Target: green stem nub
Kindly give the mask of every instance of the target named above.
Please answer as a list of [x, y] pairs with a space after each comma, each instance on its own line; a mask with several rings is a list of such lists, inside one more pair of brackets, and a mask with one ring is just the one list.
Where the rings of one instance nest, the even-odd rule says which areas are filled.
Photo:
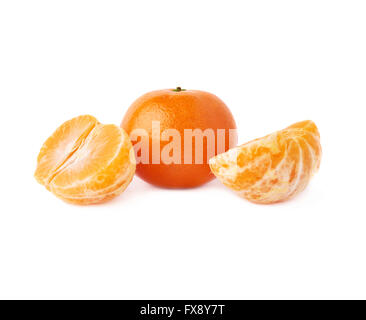
[[186, 89], [182, 89], [181, 87], [175, 87], [177, 88], [172, 90], [172, 91], [177, 92], [186, 91]]

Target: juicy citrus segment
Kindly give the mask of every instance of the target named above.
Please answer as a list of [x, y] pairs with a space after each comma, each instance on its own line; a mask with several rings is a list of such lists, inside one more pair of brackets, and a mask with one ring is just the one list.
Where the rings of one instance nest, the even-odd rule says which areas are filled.
[[225, 153], [219, 155], [210, 159], [210, 167], [212, 171], [223, 184], [234, 190], [241, 196], [253, 202], [260, 203], [272, 203], [286, 200], [302, 191], [308, 184], [312, 176], [319, 168], [321, 156], [321, 149], [319, 133], [315, 124], [311, 121], [304, 121], [295, 124], [285, 129], [247, 143], [232, 149]]
[[[135, 171], [135, 160], [132, 145], [128, 136], [122, 129], [114, 125], [104, 125], [95, 121], [91, 130], [82, 131], [78, 129], [78, 125], [86, 116], [81, 116], [64, 123], [45, 143], [38, 158], [38, 166], [35, 175], [38, 181], [57, 196], [66, 201], [78, 204], [89, 204], [103, 202], [121, 193], [131, 181]], [[71, 142], [57, 141], [57, 137], [61, 139], [69, 139], [70, 135], [75, 139], [73, 147], [62, 149], [63, 146], [68, 146]], [[56, 159], [56, 154], [61, 154], [63, 160], [51, 165], [46, 161]], [[58, 134], [65, 131], [64, 127], [73, 133], [69, 135]], [[73, 126], [75, 120], [75, 131], [69, 128]], [[50, 139], [54, 140], [53, 144], [49, 143]], [[54, 145], [58, 148], [47, 148]], [[39, 178], [47, 175], [47, 179]], [[76, 133], [80, 134], [78, 139]]]
[[38, 156], [38, 163], [35, 176], [38, 182], [48, 187], [49, 182], [57, 171], [65, 162], [79, 147], [82, 142], [91, 131], [98, 123], [97, 119], [89, 115], [83, 115], [65, 122], [46, 140], [41, 149]]

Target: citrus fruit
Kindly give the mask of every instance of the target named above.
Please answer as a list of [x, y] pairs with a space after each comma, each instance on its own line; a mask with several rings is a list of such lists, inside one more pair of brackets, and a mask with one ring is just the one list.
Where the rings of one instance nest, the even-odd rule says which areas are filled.
[[[137, 164], [136, 173], [142, 179], [154, 185], [169, 188], [187, 188], [199, 186], [211, 180], [214, 176], [210, 171], [208, 163], [209, 158], [236, 145], [236, 124], [230, 111], [223, 101], [211, 93], [195, 90], [186, 90], [179, 87], [175, 89], [167, 89], [150, 92], [137, 99], [129, 108], [121, 124], [122, 128], [129, 134], [135, 149]], [[212, 139], [216, 143], [212, 148]]]
[[103, 202], [123, 192], [132, 179], [135, 171], [135, 163], [132, 145], [128, 136], [120, 127], [111, 124], [105, 125], [101, 124], [93, 116], [83, 115], [65, 122], [45, 141], [38, 156], [35, 178], [50, 191], [65, 201], [77, 204], [91, 204]]
[[210, 159], [209, 163], [212, 171], [223, 184], [237, 192], [241, 196], [253, 202], [260, 203], [273, 203], [283, 201], [292, 197], [302, 191], [308, 184], [311, 177], [319, 168], [322, 153], [319, 132], [313, 121], [302, 121], [284, 129], [234, 148], [225, 153], [219, 155]]

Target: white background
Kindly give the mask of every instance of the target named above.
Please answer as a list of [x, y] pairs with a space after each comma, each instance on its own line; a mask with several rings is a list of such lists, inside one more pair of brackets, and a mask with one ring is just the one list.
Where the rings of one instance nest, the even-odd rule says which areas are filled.
[[[207, 299], [308, 298], [366, 298], [365, 121], [366, 97], [366, 1], [157, 1], [5, 1], [0, 4], [1, 198], [0, 217], [0, 298], [87, 298], [154, 299], [203, 298]], [[64, 121], [81, 114], [92, 114], [104, 123], [120, 123], [127, 108], [139, 95], [152, 90], [178, 86], [190, 89], [199, 89], [214, 93], [226, 102], [236, 119], [241, 143], [285, 127], [297, 121], [311, 119], [319, 126], [324, 155], [320, 170], [302, 195], [286, 203], [265, 206], [252, 204], [240, 198], [216, 181], [194, 190], [167, 190], [155, 188], [135, 177], [123, 195], [104, 205], [83, 207], [66, 204], [45, 190], [33, 177], [38, 152], [45, 139]]]

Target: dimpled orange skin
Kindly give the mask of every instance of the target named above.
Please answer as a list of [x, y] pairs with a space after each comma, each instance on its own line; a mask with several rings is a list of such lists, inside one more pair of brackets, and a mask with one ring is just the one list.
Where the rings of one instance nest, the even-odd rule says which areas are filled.
[[317, 128], [314, 122], [307, 120], [295, 124], [285, 129], [247, 143], [232, 149], [227, 152], [210, 159], [210, 166], [212, 171], [223, 184], [237, 192], [241, 196], [252, 202], [266, 204], [274, 203], [284, 201], [293, 197], [305, 189], [314, 173], [319, 169], [322, 152], [319, 133]]
[[[142, 128], [148, 132], [149, 136], [149, 153], [150, 159], [148, 164], [141, 163], [137, 163], [136, 173], [141, 178], [147, 182], [160, 187], [171, 188], [190, 188], [199, 186], [213, 179], [214, 177], [209, 168], [207, 156], [207, 143], [204, 138], [203, 147], [203, 164], [196, 163], [190, 164], [183, 163], [184, 147], [184, 129], [199, 129], [204, 130], [210, 128], [215, 129], [225, 129], [225, 151], [236, 145], [236, 132], [232, 134], [231, 145], [229, 145], [229, 129], [236, 129], [236, 125], [233, 117], [230, 111], [223, 101], [213, 94], [204, 91], [192, 90], [177, 91], [177, 89], [167, 89], [150, 92], [137, 99], [129, 108], [121, 124], [122, 128], [130, 135], [133, 130]], [[161, 133], [166, 129], [177, 129], [182, 137], [181, 152], [182, 159], [180, 164], [173, 163], [171, 164], [152, 164], [152, 121], [160, 121]], [[161, 141], [161, 150], [169, 142]], [[193, 152], [192, 159], [195, 159], [194, 148], [194, 140], [193, 142]], [[133, 144], [137, 142], [132, 140]]]
[[101, 203], [111, 199], [123, 192], [131, 181], [135, 171], [135, 160], [132, 145], [127, 134], [119, 127], [115, 125], [104, 125], [100, 123], [93, 116], [83, 115], [65, 122], [49, 137], [43, 145], [38, 156], [35, 177], [39, 183], [43, 185], [55, 195], [66, 202], [83, 205]]

